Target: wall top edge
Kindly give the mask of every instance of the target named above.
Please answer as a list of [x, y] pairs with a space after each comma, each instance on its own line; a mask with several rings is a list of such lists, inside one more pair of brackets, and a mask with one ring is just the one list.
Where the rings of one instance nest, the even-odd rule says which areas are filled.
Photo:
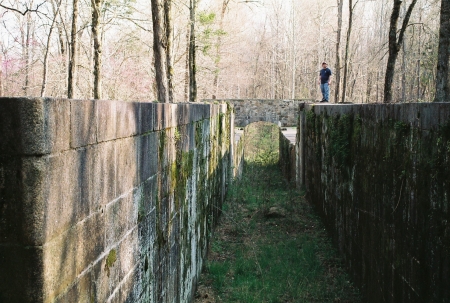
[[151, 101], [126, 101], [118, 100], [96, 99], [70, 99], [64, 98], [42, 97], [0, 97], [0, 102], [12, 101], [17, 100], [15, 101], [30, 102], [46, 102], [57, 101], [80, 102], [104, 102], [134, 104], [162, 104], [170, 106], [178, 106], [195, 105], [200, 106], [198, 105], [207, 106], [220, 106], [223, 105], [219, 103], [217, 104], [212, 104], [209, 102], [204, 101], [194, 102], [184, 102], [170, 103], [166, 103]]

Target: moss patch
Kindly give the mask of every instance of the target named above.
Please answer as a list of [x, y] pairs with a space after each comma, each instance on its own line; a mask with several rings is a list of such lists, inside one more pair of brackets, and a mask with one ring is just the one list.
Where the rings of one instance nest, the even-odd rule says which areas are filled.
[[109, 278], [110, 274], [110, 268], [113, 266], [117, 259], [116, 252], [115, 248], [114, 250], [113, 248], [109, 253], [106, 259], [105, 266], [105, 270], [107, 271], [107, 275]]

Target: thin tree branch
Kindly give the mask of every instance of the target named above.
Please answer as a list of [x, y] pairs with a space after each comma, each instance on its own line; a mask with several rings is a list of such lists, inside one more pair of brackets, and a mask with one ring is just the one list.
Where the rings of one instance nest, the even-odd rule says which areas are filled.
[[40, 13], [39, 10], [40, 6], [41, 6], [47, 2], [48, 1], [45, 1], [37, 5], [35, 9], [31, 9], [27, 7], [25, 11], [22, 11], [18, 9], [11, 7], [6, 6], [0, 3], [0, 7], [4, 8], [4, 9], [16, 12], [24, 16], [28, 13], [34, 12], [39, 13]]

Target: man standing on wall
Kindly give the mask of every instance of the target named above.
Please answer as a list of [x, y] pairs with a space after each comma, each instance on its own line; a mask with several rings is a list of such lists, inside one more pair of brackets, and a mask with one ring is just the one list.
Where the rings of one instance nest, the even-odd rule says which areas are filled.
[[327, 63], [323, 61], [322, 65], [322, 69], [320, 70], [319, 77], [319, 82], [323, 98], [320, 102], [329, 102], [329, 94], [330, 90], [329, 87], [331, 84], [331, 77], [332, 73], [330, 69], [327, 67]]

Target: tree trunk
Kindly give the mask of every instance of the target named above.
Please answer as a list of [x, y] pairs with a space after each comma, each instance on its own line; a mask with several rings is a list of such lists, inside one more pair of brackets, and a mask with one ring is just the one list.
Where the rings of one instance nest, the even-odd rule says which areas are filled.
[[190, 0], [190, 29], [189, 52], [189, 102], [195, 102], [197, 98], [197, 93], [196, 72], [196, 54], [195, 31], [195, 18], [196, 4], [196, 0]]
[[169, 102], [172, 103], [174, 102], [173, 89], [173, 77], [174, 73], [172, 59], [172, 42], [173, 38], [172, 37], [173, 33], [172, 26], [172, 0], [164, 0], [164, 17], [165, 23], [166, 45], [166, 55], [167, 73], [168, 99]]
[[94, 95], [94, 99], [102, 99], [102, 82], [101, 84], [102, 78], [101, 72], [102, 58], [102, 44], [100, 34], [100, 24], [102, 0], [91, 0], [92, 6], [92, 31], [94, 46], [94, 72], [93, 70], [94, 78], [94, 86], [93, 91]]
[[160, 0], [152, 0], [151, 3], [152, 11], [153, 33], [153, 50], [154, 54], [155, 74], [157, 90], [157, 97], [159, 102], [165, 103], [169, 102], [169, 90], [167, 82], [168, 78], [167, 73], [166, 39], [167, 37], [164, 31], [164, 23], [163, 25], [165, 19], [163, 15], [164, 11], [163, 5]]
[[434, 102], [450, 102], [449, 70], [450, 48], [450, 0], [441, 0], [440, 28], [439, 35], [438, 60], [437, 66], [436, 85], [436, 93], [435, 97]]
[[334, 84], [335, 82], [335, 103], [338, 103], [340, 98], [340, 73], [341, 65], [340, 46], [342, 27], [343, 2], [343, 0], [337, 0], [338, 10], [338, 20], [337, 35], [336, 50], [335, 79]]
[[25, 45], [24, 51], [25, 67], [25, 77], [23, 89], [24, 96], [28, 96], [28, 89], [30, 85], [29, 83], [30, 65], [31, 64], [30, 59], [30, 48], [31, 36], [30, 38], [31, 32], [31, 18], [30, 14], [27, 14], [26, 28], [25, 35], [22, 39], [22, 45]]
[[189, 75], [189, 57], [190, 42], [189, 44], [190, 38], [190, 24], [188, 24], [186, 32], [186, 51], [185, 70], [185, 82], [184, 95], [184, 99], [187, 103], [189, 100]]
[[391, 16], [390, 22], [388, 46], [389, 48], [389, 54], [387, 64], [385, 77], [384, 94], [384, 103], [388, 103], [392, 102], [392, 86], [394, 77], [396, 60], [401, 46], [403, 42], [404, 34], [410, 18], [413, 9], [417, 1], [418, 0], [413, 0], [409, 6], [402, 24], [399, 35], [397, 40], [397, 24], [399, 17], [402, 0], [394, 0], [394, 4]]
[[344, 69], [343, 84], [342, 101], [340, 102], [344, 103], [345, 102], [347, 86], [349, 63], [349, 61], [348, 56], [349, 58], [350, 41], [352, 28], [353, 18], [353, 10], [354, 12], [353, 0], [349, 0], [349, 21], [346, 40], [345, 56], [344, 60]]
[[73, 6], [72, 23], [71, 34], [70, 55], [68, 71], [68, 92], [67, 94], [69, 99], [75, 98], [75, 81], [77, 73], [77, 66], [78, 62], [77, 58], [78, 40], [77, 30], [78, 12], [78, 0], [73, 0]]

